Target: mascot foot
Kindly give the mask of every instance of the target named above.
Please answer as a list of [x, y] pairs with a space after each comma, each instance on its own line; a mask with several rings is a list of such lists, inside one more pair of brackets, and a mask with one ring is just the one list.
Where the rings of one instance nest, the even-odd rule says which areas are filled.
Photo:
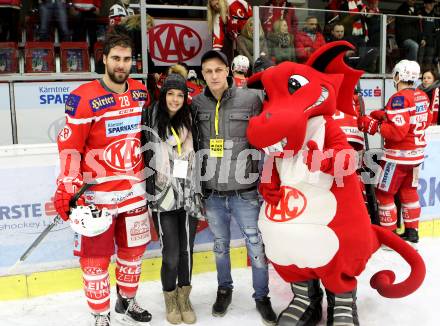
[[340, 325], [346, 325], [359, 326], [359, 322], [358, 318], [356, 302], [356, 288], [352, 291], [343, 293], [335, 294], [327, 290], [326, 291], [328, 305], [327, 312], [327, 326]]
[[277, 324], [279, 326], [313, 326], [318, 324], [322, 316], [322, 304], [323, 292], [320, 288], [319, 280], [312, 280], [304, 282], [291, 283], [291, 286], [294, 297], [286, 309], [282, 311], [278, 319]]

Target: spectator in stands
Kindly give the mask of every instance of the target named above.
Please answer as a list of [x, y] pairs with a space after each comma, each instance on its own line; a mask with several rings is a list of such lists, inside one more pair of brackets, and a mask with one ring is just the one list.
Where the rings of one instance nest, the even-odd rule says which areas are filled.
[[[238, 36], [237, 41], [237, 49], [238, 53], [245, 56], [252, 62], [254, 61], [253, 44], [253, 18], [249, 18], [245, 25], [244, 25], [240, 35]], [[268, 50], [262, 27], [260, 26], [260, 54], [264, 53], [267, 54]]]
[[4, 42], [9, 41], [14, 42], [18, 42], [20, 34], [19, 32], [20, 10], [22, 6], [22, 0], [2, 0], [0, 3], [0, 42]]
[[331, 27], [330, 36], [325, 40], [328, 42], [343, 40], [345, 36], [345, 29], [343, 24], [338, 22]]
[[434, 57], [437, 57], [438, 53], [436, 53], [436, 35], [440, 28], [440, 21], [437, 19], [432, 19], [436, 17], [434, 10], [434, 0], [424, 0], [424, 4], [423, 8], [419, 11], [419, 15], [425, 17], [430, 17], [428, 18], [421, 18], [421, 38], [419, 50], [418, 55], [418, 61], [421, 66], [422, 71], [429, 69], [434, 68]]
[[61, 35], [61, 41], [68, 41], [71, 39], [71, 35], [70, 31], [68, 27], [67, 19], [66, 4], [64, 0], [39, 0], [40, 27], [39, 33], [40, 35], [40, 41], [48, 41], [54, 38], [50, 34], [50, 30], [51, 22], [55, 20], [58, 22], [59, 31]]
[[344, 25], [346, 39], [356, 47], [356, 57], [359, 57], [355, 62], [351, 62], [352, 66], [358, 69], [367, 70], [378, 53], [377, 50], [371, 48], [367, 48], [368, 37], [369, 33], [366, 18], [367, 6], [360, 0], [344, 0], [341, 4], [340, 10], [351, 12], [348, 14], [340, 14], [341, 18], [341, 21]]
[[395, 13], [398, 15], [413, 16], [411, 17], [396, 17], [395, 22], [395, 26], [396, 40], [399, 47], [405, 50], [405, 54], [403, 59], [407, 59], [413, 61], [417, 61], [419, 46], [420, 20], [416, 18], [415, 4], [415, 0], [408, 0], [401, 4]]
[[305, 26], [303, 31], [296, 33], [294, 41], [297, 61], [301, 63], [306, 61], [313, 52], [317, 49], [322, 46], [326, 43], [323, 34], [319, 30], [319, 25], [317, 17], [313, 16], [308, 16], [305, 21]]
[[289, 32], [287, 20], [283, 19], [279, 19], [274, 22], [273, 27], [273, 31], [269, 33], [267, 37], [268, 41], [268, 45], [270, 52], [271, 57], [274, 58], [276, 63], [279, 63], [285, 61], [295, 61], [294, 36], [293, 34]]
[[287, 23], [289, 33], [294, 34], [297, 32], [298, 24], [298, 20], [296, 16], [294, 7], [292, 3], [285, 0], [268, 0], [264, 5], [270, 8], [261, 8], [260, 13], [263, 29], [266, 33], [273, 32], [274, 24], [277, 20], [284, 19]]
[[368, 32], [367, 50], [372, 49], [374, 50], [373, 57], [370, 67], [366, 67], [367, 71], [372, 72], [378, 72], [379, 68], [378, 65], [379, 61], [378, 61], [380, 50], [381, 19], [380, 13], [378, 6], [379, 0], [366, 0], [367, 7], [366, 24], [367, 24]]
[[72, 35], [74, 41], [86, 41], [88, 35], [88, 40], [91, 45], [95, 44], [96, 40], [97, 20], [100, 13], [102, 0], [71, 0], [72, 4], [70, 8], [70, 15], [72, 20], [73, 32], [73, 37]]
[[440, 82], [438, 79], [438, 75], [433, 68], [422, 72], [422, 84], [418, 86], [419, 89], [425, 92], [428, 96], [430, 100], [430, 110], [432, 114], [431, 124], [434, 125], [440, 124], [438, 113], [439, 108], [440, 94]]
[[232, 60], [233, 54], [233, 46], [235, 41], [242, 30], [249, 17], [252, 17], [252, 8], [245, 0], [208, 0], [207, 7], [207, 14], [208, 28], [213, 38], [213, 49], [220, 50], [227, 55], [228, 60]]
[[120, 24], [122, 20], [126, 17], [135, 15], [133, 9], [129, 8], [130, 0], [118, 0], [117, 2], [110, 7], [108, 16], [109, 18], [109, 24], [110, 26], [118, 24]]

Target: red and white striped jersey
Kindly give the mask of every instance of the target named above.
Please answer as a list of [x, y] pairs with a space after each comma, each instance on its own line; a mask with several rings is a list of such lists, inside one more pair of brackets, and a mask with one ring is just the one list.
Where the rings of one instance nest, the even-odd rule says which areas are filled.
[[[358, 127], [357, 122], [358, 117], [356, 116], [347, 114], [336, 109], [336, 113], [333, 115], [333, 119], [337, 122], [347, 138], [347, 141], [352, 144], [361, 144], [361, 150], [364, 146], [364, 132], [359, 131]], [[360, 113], [360, 109], [358, 96], [354, 94], [353, 99], [353, 104], [354, 112], [357, 112], [358, 116]]]
[[408, 88], [399, 91], [390, 98], [385, 108], [386, 120], [381, 123], [380, 132], [386, 142], [384, 143], [385, 153], [384, 160], [401, 164], [418, 164], [424, 161], [424, 148], [426, 147], [425, 130], [429, 125], [431, 118], [429, 108], [430, 102], [428, 96], [421, 90]]
[[133, 79], [128, 79], [128, 89], [122, 94], [113, 93], [107, 89], [101, 80], [97, 80], [83, 84], [71, 93], [65, 105], [66, 119], [66, 125], [59, 133], [57, 142], [60, 154], [60, 175], [57, 182], [62, 182], [67, 177], [77, 177], [80, 173], [80, 178], [87, 180], [104, 177], [125, 176], [138, 177], [140, 181], [126, 180], [111, 181], [93, 186], [85, 193], [86, 200], [97, 205], [108, 205], [113, 207], [117, 205], [119, 213], [134, 209], [146, 205], [146, 196], [144, 183], [140, 175], [144, 167], [141, 149], [140, 134], [141, 116], [142, 108], [150, 102], [148, 92], [143, 84]]
[[440, 100], [440, 87], [436, 87], [432, 92], [432, 96], [430, 105], [430, 109], [432, 114], [432, 119], [431, 124], [433, 125], [437, 125], [438, 121], [438, 115]]

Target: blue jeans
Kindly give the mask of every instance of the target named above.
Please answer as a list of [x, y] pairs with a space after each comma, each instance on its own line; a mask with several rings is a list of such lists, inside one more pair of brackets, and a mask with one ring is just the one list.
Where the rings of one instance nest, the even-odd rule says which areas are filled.
[[210, 228], [214, 235], [214, 251], [216, 262], [218, 285], [222, 287], [233, 288], [233, 281], [231, 275], [230, 246], [230, 229], [231, 217], [233, 217], [239, 226], [245, 238], [246, 245], [251, 262], [254, 293], [253, 298], [260, 299], [268, 295], [269, 291], [268, 284], [268, 267], [261, 235], [257, 224], [260, 206], [256, 189], [243, 193], [225, 196], [221, 196], [215, 193], [211, 194], [205, 201], [207, 219]]
[[404, 49], [406, 50], [406, 57], [404, 57], [408, 60], [417, 61], [417, 57], [419, 48], [419, 46], [417, 42], [411, 39], [405, 39], [402, 44]]

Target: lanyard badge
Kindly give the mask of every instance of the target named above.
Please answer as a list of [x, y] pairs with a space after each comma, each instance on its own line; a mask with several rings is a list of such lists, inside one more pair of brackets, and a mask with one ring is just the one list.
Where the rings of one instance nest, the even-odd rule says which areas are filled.
[[214, 157], [219, 158], [223, 157], [224, 151], [224, 139], [220, 138], [218, 138], [219, 130], [219, 115], [220, 101], [219, 99], [216, 106], [215, 115], [215, 128], [216, 138], [211, 138], [210, 141], [210, 157]]
[[[178, 178], [186, 178], [187, 174], [188, 166], [188, 160], [176, 159], [174, 160], [173, 173], [173, 177]], [[174, 129], [175, 128], [171, 127], [171, 130], [177, 144], [177, 148], [178, 156], [180, 157], [182, 153], [182, 146], [181, 141], [177, 133]]]

